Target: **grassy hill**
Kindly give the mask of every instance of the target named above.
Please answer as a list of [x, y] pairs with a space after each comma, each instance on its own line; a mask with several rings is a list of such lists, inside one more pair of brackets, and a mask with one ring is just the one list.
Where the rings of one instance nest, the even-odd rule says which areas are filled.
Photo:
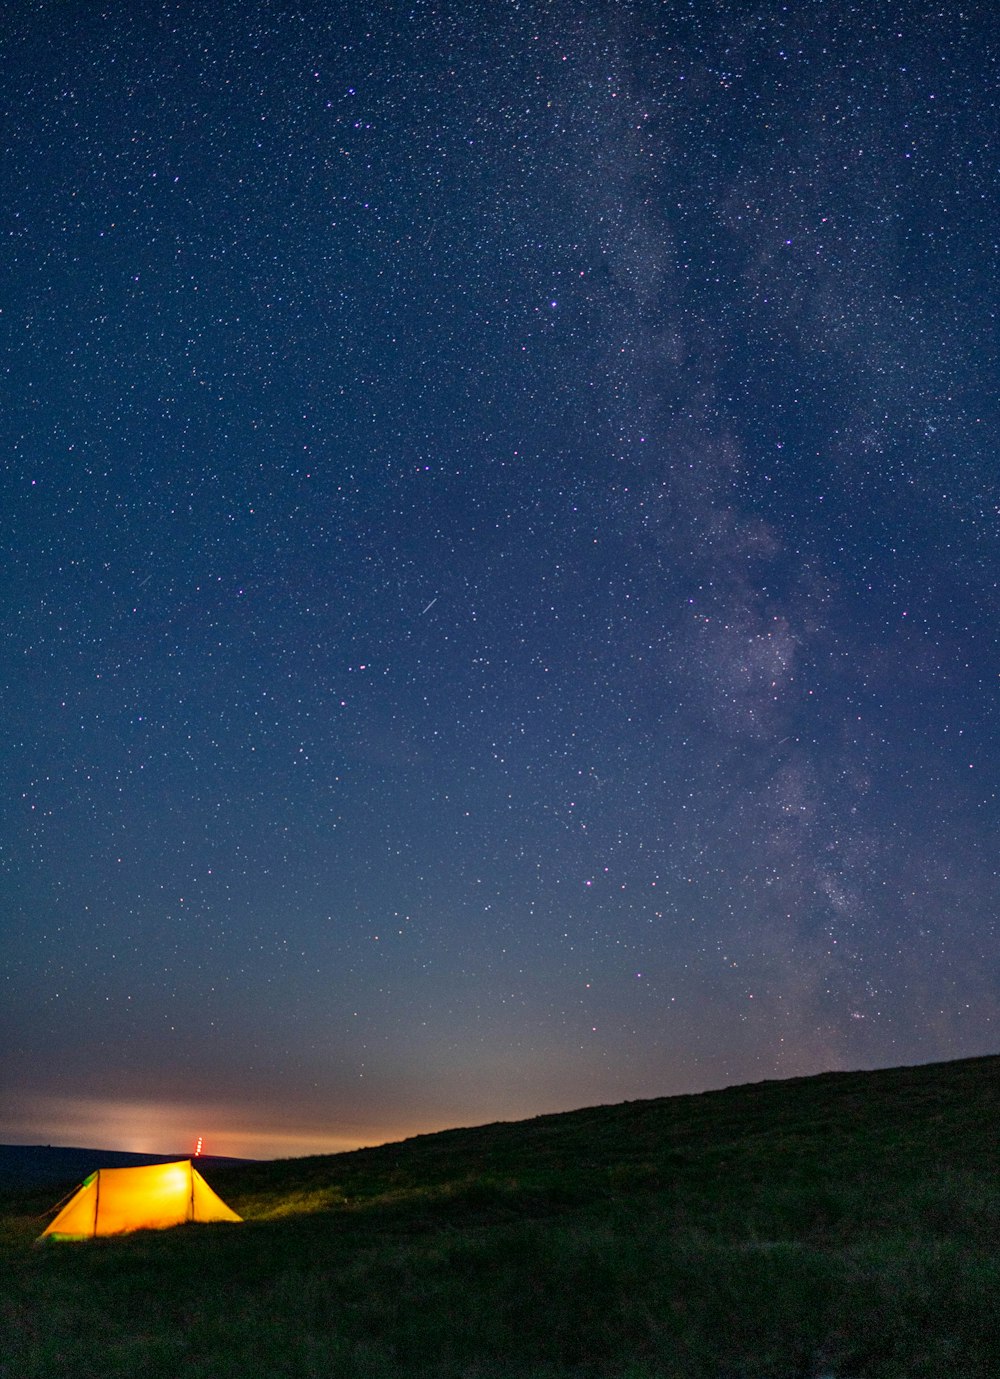
[[814, 1379], [931, 1379], [1000, 1375], [1000, 1185], [1000, 1056], [915, 1068], [822, 1076], [601, 1108], [433, 1135], [353, 1153], [214, 1169], [208, 1181], [247, 1221], [243, 1226], [201, 1226], [32, 1250], [52, 1188], [10, 1194], [0, 1201], [0, 1377], [10, 1379], [155, 1376], [389, 1379], [396, 1376], [486, 1379], [583, 1376]]
[[[164, 1163], [190, 1158], [190, 1150], [169, 1155], [146, 1155], [132, 1152], [45, 1146], [0, 1145], [0, 1185], [21, 1187], [78, 1183], [96, 1169], [140, 1166], [158, 1162]], [[222, 1165], [248, 1163], [248, 1160], [224, 1157], [202, 1156], [200, 1162], [207, 1173]]]

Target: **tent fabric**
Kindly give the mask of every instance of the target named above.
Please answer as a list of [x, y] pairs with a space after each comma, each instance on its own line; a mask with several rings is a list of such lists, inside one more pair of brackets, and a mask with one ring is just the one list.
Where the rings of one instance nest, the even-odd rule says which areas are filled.
[[242, 1219], [225, 1204], [203, 1179], [190, 1160], [130, 1168], [101, 1169], [90, 1175], [39, 1238], [78, 1240], [144, 1229], [164, 1229], [189, 1221], [238, 1221]]

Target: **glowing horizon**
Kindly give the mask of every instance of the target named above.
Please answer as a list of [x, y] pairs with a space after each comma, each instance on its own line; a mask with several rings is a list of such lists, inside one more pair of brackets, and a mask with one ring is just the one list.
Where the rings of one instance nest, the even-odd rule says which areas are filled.
[[[210, 1115], [201, 1103], [162, 1103], [94, 1097], [42, 1096], [24, 1098], [0, 1120], [0, 1142], [6, 1143], [186, 1157], [193, 1157], [199, 1136], [203, 1139], [200, 1157], [224, 1157], [268, 1159], [339, 1153], [396, 1141], [449, 1126], [425, 1122], [355, 1125], [338, 1133], [310, 1123], [282, 1130], [253, 1124], [243, 1107], [214, 1108]], [[209, 1127], [198, 1131], [196, 1124]]]

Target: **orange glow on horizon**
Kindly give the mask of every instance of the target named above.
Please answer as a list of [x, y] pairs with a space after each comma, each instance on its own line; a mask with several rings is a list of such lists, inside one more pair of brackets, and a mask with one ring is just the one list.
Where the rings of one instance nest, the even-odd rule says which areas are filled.
[[355, 1123], [337, 1128], [332, 1116], [330, 1128], [310, 1122], [296, 1126], [284, 1115], [277, 1127], [255, 1117], [242, 1107], [115, 1100], [101, 1097], [31, 1096], [20, 1097], [0, 1120], [0, 1142], [88, 1148], [161, 1155], [178, 1154], [182, 1147], [191, 1144], [189, 1128], [192, 1120], [211, 1121], [210, 1133], [198, 1136], [194, 1155], [185, 1149], [183, 1157], [203, 1155], [208, 1142], [211, 1156], [261, 1159], [284, 1158], [343, 1152], [394, 1141], [448, 1127], [440, 1122]]

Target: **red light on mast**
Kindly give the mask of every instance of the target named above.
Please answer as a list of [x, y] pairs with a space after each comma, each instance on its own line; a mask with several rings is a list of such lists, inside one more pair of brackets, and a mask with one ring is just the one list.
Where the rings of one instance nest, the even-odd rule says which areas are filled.
[[194, 1153], [194, 1157], [198, 1157], [202, 1154], [203, 1140], [203, 1136], [199, 1135], [196, 1142]]

